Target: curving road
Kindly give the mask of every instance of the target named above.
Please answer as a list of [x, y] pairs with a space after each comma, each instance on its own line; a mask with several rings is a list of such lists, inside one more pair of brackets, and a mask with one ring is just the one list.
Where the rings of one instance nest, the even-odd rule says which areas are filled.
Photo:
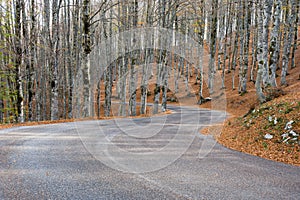
[[102, 121], [88, 121], [72, 123], [13, 128], [0, 131], [0, 199], [299, 199], [300, 193], [300, 168], [255, 157], [227, 149], [216, 143], [211, 137], [198, 134], [198, 129], [223, 120], [227, 114], [217, 111], [199, 110], [195, 108], [183, 107], [172, 107], [173, 114], [151, 118], [106, 120]]

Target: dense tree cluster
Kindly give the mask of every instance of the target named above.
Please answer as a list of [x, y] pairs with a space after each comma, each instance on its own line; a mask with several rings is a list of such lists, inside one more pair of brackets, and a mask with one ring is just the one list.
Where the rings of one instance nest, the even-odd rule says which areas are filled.
[[[264, 88], [288, 84], [286, 78], [289, 68], [295, 68], [295, 52], [297, 48], [300, 0], [130, 0], [46, 0], [42, 1], [32, 0], [0, 0], [0, 123], [49, 120], [84, 117], [100, 116], [101, 105], [104, 105], [104, 116], [110, 116], [111, 110], [113, 84], [115, 86], [120, 104], [119, 114], [124, 116], [128, 114], [134, 116], [137, 110], [137, 101], [140, 102], [140, 114], [146, 113], [147, 97], [148, 92], [154, 93], [154, 113], [158, 112], [160, 103], [163, 111], [166, 110], [167, 95], [172, 73], [174, 81], [174, 92], [178, 91], [178, 79], [185, 79], [187, 94], [189, 77], [195, 75], [199, 88], [198, 92], [199, 104], [203, 102], [203, 89], [205, 80], [210, 93], [215, 93], [215, 74], [220, 72], [223, 89], [226, 73], [232, 73], [232, 89], [238, 88], [237, 93], [247, 93], [247, 83], [251, 81], [255, 82], [258, 99], [261, 103], [266, 100]], [[120, 43], [112, 36], [125, 31], [149, 27], [159, 27], [177, 32], [194, 39], [201, 48], [196, 53], [198, 62], [190, 62], [185, 59], [187, 55], [195, 52], [184, 50], [181, 55], [162, 49], [142, 47], [154, 43], [155, 38], [141, 42], [134, 38], [138, 37], [133, 33], [127, 46], [140, 45], [140, 49], [121, 53], [108, 64], [94, 87], [93, 72], [95, 49], [101, 47], [101, 42], [106, 41], [112, 45], [105, 48], [106, 55], [112, 55]], [[203, 61], [204, 48], [208, 49], [209, 60], [207, 65]], [[155, 80], [155, 90], [150, 92], [148, 88], [150, 79]], [[101, 86], [104, 86], [105, 98], [102, 103], [100, 96]], [[177, 46], [176, 37], [167, 43]], [[141, 98], [137, 100], [137, 87], [141, 94]], [[280, 76], [280, 83], [276, 82], [276, 76]], [[233, 81], [238, 75], [238, 85]], [[208, 74], [208, 80], [204, 79], [204, 74]], [[153, 37], [145, 33], [147, 38]], [[166, 39], [159, 38], [161, 42]], [[141, 72], [139, 78], [137, 71]], [[137, 70], [137, 65], [142, 66]]]

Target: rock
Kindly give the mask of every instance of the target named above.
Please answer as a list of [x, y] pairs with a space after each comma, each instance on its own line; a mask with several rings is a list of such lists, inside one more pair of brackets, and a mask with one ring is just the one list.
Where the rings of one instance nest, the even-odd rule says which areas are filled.
[[292, 129], [292, 124], [294, 123], [293, 119], [292, 121], [290, 121], [286, 124], [285, 129], [285, 130], [289, 130]]
[[277, 118], [276, 116], [274, 120], [274, 125], [276, 125], [278, 123]]
[[288, 137], [289, 134], [287, 133], [283, 133], [285, 134], [280, 135], [284, 138]]
[[283, 143], [287, 143], [287, 142], [290, 138], [291, 137], [287, 137], [283, 142]]
[[273, 121], [272, 116], [269, 116], [268, 118], [269, 122]]
[[270, 134], [267, 134], [263, 137], [266, 139], [272, 139], [273, 137], [274, 136]]
[[292, 129], [289, 133], [293, 136], [295, 137], [300, 136], [294, 131]]

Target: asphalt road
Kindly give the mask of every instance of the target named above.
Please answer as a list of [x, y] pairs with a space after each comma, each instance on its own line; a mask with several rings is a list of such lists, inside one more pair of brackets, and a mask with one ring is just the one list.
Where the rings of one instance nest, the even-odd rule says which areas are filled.
[[300, 168], [255, 157], [227, 149], [218, 144], [209, 136], [199, 135], [198, 129], [220, 122], [225, 118], [225, 113], [215, 111], [201, 110], [187, 107], [183, 108], [173, 107], [174, 113], [169, 115], [150, 118], [109, 120], [99, 121], [87, 121], [72, 123], [13, 128], [0, 131], [0, 199], [300, 199]]

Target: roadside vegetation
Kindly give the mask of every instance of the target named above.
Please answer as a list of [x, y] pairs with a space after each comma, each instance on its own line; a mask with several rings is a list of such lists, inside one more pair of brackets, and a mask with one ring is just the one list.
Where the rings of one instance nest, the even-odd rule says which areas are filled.
[[256, 107], [249, 113], [244, 116], [228, 120], [225, 124], [221, 136], [217, 139], [220, 143], [230, 148], [247, 153], [259, 156], [264, 158], [300, 166], [300, 101], [299, 97], [300, 93], [294, 93], [285, 95], [262, 105]]

